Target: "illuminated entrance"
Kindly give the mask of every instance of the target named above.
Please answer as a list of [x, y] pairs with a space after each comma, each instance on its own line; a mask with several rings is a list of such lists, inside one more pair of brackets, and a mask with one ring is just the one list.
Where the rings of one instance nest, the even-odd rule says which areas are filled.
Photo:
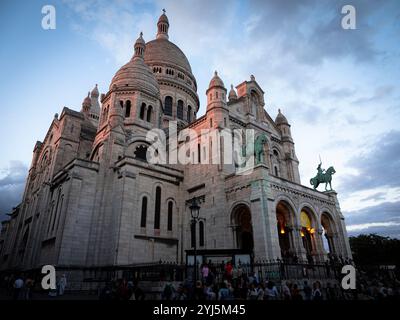
[[289, 205], [285, 201], [280, 201], [277, 206], [276, 210], [277, 226], [277, 230], [279, 238], [279, 243], [283, 260], [290, 262], [295, 260], [295, 254], [293, 246], [293, 213]]
[[312, 221], [310, 215], [306, 210], [302, 210], [300, 216], [301, 231], [300, 232], [302, 239], [303, 246], [306, 252], [306, 256], [309, 263], [313, 262], [314, 240], [315, 229], [312, 224]]

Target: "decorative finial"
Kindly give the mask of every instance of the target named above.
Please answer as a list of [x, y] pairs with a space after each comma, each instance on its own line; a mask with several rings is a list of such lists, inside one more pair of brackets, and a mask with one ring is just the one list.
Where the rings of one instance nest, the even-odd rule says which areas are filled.
[[214, 76], [218, 76], [218, 73], [215, 69]]
[[233, 84], [231, 84], [231, 88], [233, 91]]
[[162, 10], [164, 15], [165, 13], [166, 15], [166, 11], [164, 7]]
[[144, 37], [143, 36], [143, 32], [141, 30], [140, 34], [140, 38]]
[[251, 81], [255, 81], [255, 76], [253, 75], [250, 76]]
[[90, 91], [88, 91], [88, 93], [87, 97], [90, 97]]
[[279, 107], [278, 112], [280, 115], [281, 113], [281, 109]]

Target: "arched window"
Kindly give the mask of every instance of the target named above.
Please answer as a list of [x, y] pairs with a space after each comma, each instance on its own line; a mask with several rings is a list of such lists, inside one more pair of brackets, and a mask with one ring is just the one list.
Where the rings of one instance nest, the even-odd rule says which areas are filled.
[[187, 112], [187, 121], [190, 123], [192, 119], [192, 109], [190, 105], [188, 105]]
[[160, 213], [161, 195], [161, 187], [157, 186], [156, 188], [155, 205], [155, 210], [154, 225], [154, 229], [160, 229]]
[[151, 122], [152, 107], [151, 104], [148, 108], [147, 113], [147, 121], [150, 122]]
[[178, 119], [182, 119], [183, 121], [183, 102], [182, 100], [178, 100], [177, 107], [177, 117]]
[[125, 112], [125, 116], [126, 118], [130, 117], [131, 109], [131, 101], [129, 100], [126, 101]]
[[201, 149], [200, 144], [199, 142], [197, 146], [198, 158], [198, 163], [201, 163]]
[[143, 161], [147, 161], [147, 146], [145, 145], [139, 145], [136, 149], [134, 153], [135, 159], [137, 159]]
[[164, 114], [167, 115], [172, 116], [172, 101], [173, 103], [172, 97], [168, 96], [166, 98], [165, 96], [164, 110]]
[[204, 223], [203, 221], [199, 221], [199, 246], [204, 246]]
[[141, 216], [141, 220], [140, 225], [143, 229], [144, 228], [146, 227], [147, 211], [147, 197], [143, 197], [142, 199]]
[[274, 170], [275, 176], [279, 177], [279, 174], [277, 166], [274, 166]]
[[144, 120], [146, 105], [145, 103], [142, 103], [140, 110], [140, 119]]
[[172, 231], [173, 219], [173, 203], [171, 200], [168, 204], [168, 210], [167, 225], [167, 229], [168, 231]]

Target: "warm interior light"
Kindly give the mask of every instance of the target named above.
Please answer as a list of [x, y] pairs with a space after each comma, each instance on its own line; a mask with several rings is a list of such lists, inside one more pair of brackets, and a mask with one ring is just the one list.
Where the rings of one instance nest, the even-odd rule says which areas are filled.
[[305, 236], [302, 230], [301, 232], [301, 237], [304, 237]]
[[313, 228], [311, 228], [310, 231], [311, 234], [314, 234], [315, 233], [315, 229]]
[[281, 234], [285, 234], [285, 230], [282, 228], [280, 231]]

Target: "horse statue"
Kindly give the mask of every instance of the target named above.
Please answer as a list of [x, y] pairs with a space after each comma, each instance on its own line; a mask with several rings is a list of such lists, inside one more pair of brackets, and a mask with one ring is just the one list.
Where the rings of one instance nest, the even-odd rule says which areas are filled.
[[[315, 177], [310, 179], [310, 184], [314, 186], [312, 187], [316, 190], [320, 183], [325, 183], [325, 191], [332, 191], [331, 180], [332, 182], [332, 175], [336, 172], [333, 166], [330, 166], [327, 170], [321, 169], [321, 163], [320, 163], [317, 169], [318, 171], [317, 175]], [[327, 186], [329, 182], [330, 190], [327, 190]]]
[[254, 146], [254, 151], [256, 163], [257, 164], [265, 162], [264, 159], [264, 144], [267, 143], [267, 138], [265, 134], [261, 134], [255, 139]]

